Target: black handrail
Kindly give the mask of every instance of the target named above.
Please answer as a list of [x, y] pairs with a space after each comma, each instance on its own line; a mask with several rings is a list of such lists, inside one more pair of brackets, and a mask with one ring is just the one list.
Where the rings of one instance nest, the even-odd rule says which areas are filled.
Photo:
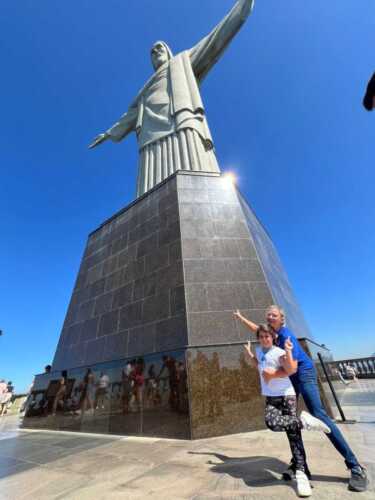
[[320, 362], [326, 378], [332, 393], [337, 407], [338, 409], [343, 422], [346, 422], [346, 418], [333, 386], [329, 376], [324, 362], [322, 357], [320, 353], [317, 353]]

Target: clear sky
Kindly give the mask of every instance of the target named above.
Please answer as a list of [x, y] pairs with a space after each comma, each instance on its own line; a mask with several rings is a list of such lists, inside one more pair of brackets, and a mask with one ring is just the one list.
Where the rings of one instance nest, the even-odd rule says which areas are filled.
[[[215, 25], [232, 6], [235, 0], [135, 0], [86, 0], [58, 2], [50, 0], [3, 2], [0, 21], [1, 101], [0, 166], [0, 327], [5, 331], [0, 340], [0, 378], [12, 379], [18, 391], [26, 389], [34, 375], [52, 360], [88, 233], [134, 198], [137, 161], [135, 136], [119, 144], [107, 143], [92, 152], [85, 148], [92, 138], [117, 120], [152, 71], [148, 53], [153, 42], [164, 38], [176, 52], [191, 47]], [[202, 92], [221, 168], [235, 172], [241, 189], [272, 236], [315, 338], [329, 346], [337, 358], [375, 353], [375, 277], [374, 254], [375, 113], [363, 111], [361, 102], [367, 80], [375, 69], [375, 0], [314, 0], [257, 0], [253, 15], [203, 85]]]

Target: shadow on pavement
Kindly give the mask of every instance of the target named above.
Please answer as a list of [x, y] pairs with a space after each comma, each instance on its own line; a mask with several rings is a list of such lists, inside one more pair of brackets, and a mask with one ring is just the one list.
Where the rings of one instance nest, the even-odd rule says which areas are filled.
[[[211, 452], [188, 452], [191, 454], [205, 455], [212, 456], [220, 460], [220, 463], [216, 463], [210, 460], [206, 463], [213, 465], [211, 471], [217, 473], [223, 473], [228, 474], [237, 479], [242, 479], [245, 484], [250, 487], [262, 487], [272, 485], [288, 485], [295, 491], [295, 483], [292, 481], [284, 481], [282, 478], [282, 473], [288, 466], [288, 464], [276, 458], [263, 456], [237, 457], [230, 457], [219, 453]], [[312, 475], [312, 481], [323, 482], [329, 482], [346, 483], [347, 479], [339, 476], [321, 475]]]

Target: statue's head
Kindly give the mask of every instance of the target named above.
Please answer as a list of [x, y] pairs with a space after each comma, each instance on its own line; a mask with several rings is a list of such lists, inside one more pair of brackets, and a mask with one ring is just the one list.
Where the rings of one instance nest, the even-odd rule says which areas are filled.
[[162, 41], [157, 41], [153, 46], [151, 50], [151, 58], [154, 69], [156, 70], [164, 64], [173, 57], [172, 51], [166, 43]]

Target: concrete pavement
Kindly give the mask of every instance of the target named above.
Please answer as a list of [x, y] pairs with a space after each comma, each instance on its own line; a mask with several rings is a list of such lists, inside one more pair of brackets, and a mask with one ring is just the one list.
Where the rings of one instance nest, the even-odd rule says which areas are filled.
[[[0, 500], [44, 499], [99, 500], [124, 499], [128, 500], [150, 498], [157, 500], [211, 500], [293, 499], [297, 497], [293, 482], [284, 482], [281, 478], [281, 472], [289, 461], [290, 453], [285, 434], [262, 431], [196, 441], [184, 441], [142, 438], [124, 438], [66, 433], [18, 431], [18, 420], [14, 417], [4, 417], [0, 423]], [[348, 492], [347, 487], [348, 473], [340, 457], [323, 434], [304, 432], [304, 439], [313, 476], [313, 499], [375, 499], [374, 481], [375, 475], [375, 389], [375, 381], [369, 381], [369, 386], [352, 385], [341, 396], [348, 418], [358, 418], [358, 424], [341, 426], [352, 447], [367, 468], [371, 480], [370, 491], [361, 494]]]

